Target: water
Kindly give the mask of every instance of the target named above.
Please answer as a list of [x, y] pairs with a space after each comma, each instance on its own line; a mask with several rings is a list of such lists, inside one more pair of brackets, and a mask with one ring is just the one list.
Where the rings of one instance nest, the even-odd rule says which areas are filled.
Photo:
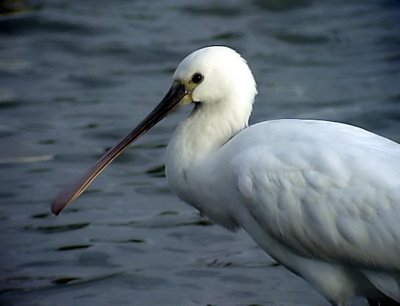
[[0, 305], [7, 305], [283, 305], [329, 305], [310, 286], [274, 262], [243, 232], [233, 234], [213, 224], [176, 198], [166, 187], [163, 170], [164, 149], [177, 122], [187, 114], [188, 110], [173, 114], [119, 158], [95, 183], [88, 193], [57, 218], [48, 213], [50, 202], [56, 193], [95, 161], [103, 152], [131, 129], [157, 103], [169, 86], [174, 68], [187, 53], [206, 45], [223, 44], [236, 48], [247, 58], [260, 86], [252, 122], [274, 118], [314, 118], [348, 122], [368, 129], [400, 142], [400, 7], [397, 1], [330, 1], [296, 0], [201, 1], [76, 1], [52, 0], [33, 3], [35, 9], [0, 18], [0, 234], [1, 244]]

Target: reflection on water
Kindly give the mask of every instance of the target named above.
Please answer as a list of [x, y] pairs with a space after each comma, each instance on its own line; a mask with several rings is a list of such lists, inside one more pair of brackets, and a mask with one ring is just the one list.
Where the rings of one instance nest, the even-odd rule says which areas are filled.
[[205, 45], [224, 44], [238, 49], [248, 60], [258, 81], [259, 91], [252, 122], [274, 118], [316, 118], [348, 122], [400, 141], [400, 92], [398, 84], [400, 73], [400, 10], [397, 1], [282, 1], [268, 0], [187, 2], [183, 1], [113, 1], [108, 2], [55, 0], [51, 1], [27, 1], [29, 8], [0, 17], [0, 235], [2, 244], [1, 259], [0, 305], [300, 305], [328, 305], [325, 301], [304, 282], [270, 259], [242, 232], [232, 234], [213, 224], [172, 195], [165, 183], [163, 153], [172, 130], [188, 110], [172, 115], [116, 161], [95, 183], [86, 195], [57, 218], [49, 214], [49, 204], [53, 196], [68, 182], [77, 176], [139, 121], [158, 101], [168, 87], [176, 64], [188, 53]]

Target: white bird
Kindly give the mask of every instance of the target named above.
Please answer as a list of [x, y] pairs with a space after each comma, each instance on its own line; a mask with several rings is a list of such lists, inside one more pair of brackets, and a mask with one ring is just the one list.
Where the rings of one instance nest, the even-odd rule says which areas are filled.
[[56, 214], [81, 194], [102, 170], [132, 142], [165, 117], [168, 112], [180, 105], [195, 104], [191, 115], [178, 126], [167, 148], [166, 173], [169, 185], [179, 198], [195, 207], [217, 223], [231, 230], [242, 228], [273, 258], [307, 281], [334, 305], [346, 305], [355, 295], [367, 297], [371, 305], [400, 305], [400, 145], [390, 140], [354, 126], [332, 122], [312, 120], [273, 120], [247, 126], [257, 89], [253, 75], [245, 60], [231, 48], [220, 46], [212, 46], [195, 51], [182, 60], [174, 74], [172, 87], [157, 107], [130, 133], [102, 157], [82, 178], [59, 194], [53, 203], [52, 210]]

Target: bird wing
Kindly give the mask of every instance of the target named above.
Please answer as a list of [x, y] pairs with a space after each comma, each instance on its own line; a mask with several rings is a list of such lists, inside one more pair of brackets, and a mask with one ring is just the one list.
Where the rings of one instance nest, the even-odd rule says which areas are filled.
[[261, 227], [276, 239], [299, 255], [330, 261], [389, 269], [400, 270], [400, 145], [366, 131], [346, 125], [323, 122], [312, 122], [305, 128], [302, 123], [295, 123], [280, 124], [275, 127], [261, 126], [253, 134], [266, 134], [267, 141], [257, 141], [259, 145], [247, 145], [248, 149], [242, 150], [233, 160], [237, 186], [247, 208]]

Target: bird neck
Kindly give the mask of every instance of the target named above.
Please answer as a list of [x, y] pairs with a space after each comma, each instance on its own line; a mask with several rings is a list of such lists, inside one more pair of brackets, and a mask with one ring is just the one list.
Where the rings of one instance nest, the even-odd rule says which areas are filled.
[[252, 104], [248, 103], [247, 107], [234, 107], [235, 103], [225, 102], [226, 103], [202, 104], [197, 104], [189, 117], [178, 126], [167, 148], [167, 167], [182, 171], [199, 162], [209, 154], [217, 150], [233, 136], [247, 126], [249, 117], [252, 109]]

